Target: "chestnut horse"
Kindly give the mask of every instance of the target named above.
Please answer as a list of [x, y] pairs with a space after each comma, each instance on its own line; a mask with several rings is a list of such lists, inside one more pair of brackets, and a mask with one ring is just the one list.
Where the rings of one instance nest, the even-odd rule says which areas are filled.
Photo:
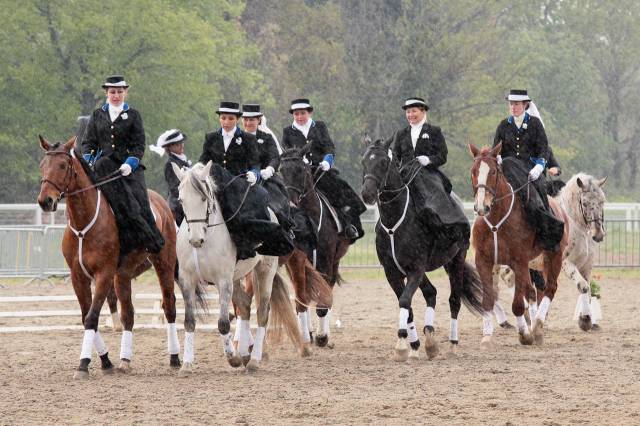
[[[555, 215], [565, 222], [564, 234], [560, 244], [560, 249], [554, 252], [543, 250], [537, 242], [535, 232], [526, 220], [524, 210], [517, 193], [520, 190], [529, 190], [528, 185], [514, 190], [508, 182], [497, 160], [502, 145], [498, 144], [492, 149], [485, 147], [480, 150], [470, 143], [469, 148], [474, 161], [471, 170], [472, 183], [475, 195], [474, 209], [478, 214], [472, 230], [472, 242], [475, 252], [476, 267], [483, 284], [483, 346], [489, 346], [493, 332], [492, 312], [496, 298], [493, 280], [493, 272], [497, 265], [508, 265], [515, 274], [515, 292], [511, 309], [516, 317], [520, 343], [530, 346], [534, 341], [540, 345], [543, 340], [543, 327], [549, 307], [557, 288], [557, 279], [562, 267], [563, 253], [568, 241], [568, 221], [566, 215], [554, 200], [550, 199], [550, 205]], [[546, 283], [544, 294], [538, 307], [536, 293], [529, 274], [529, 262], [542, 254], [543, 272]], [[524, 318], [525, 297], [529, 304], [529, 312], [533, 327], [533, 337]]]
[[[56, 211], [59, 200], [66, 198], [67, 215], [69, 219], [62, 242], [62, 252], [71, 271], [72, 284], [80, 306], [85, 330], [82, 346], [80, 364], [74, 378], [88, 378], [93, 345], [101, 359], [103, 373], [113, 371], [113, 366], [109, 359], [107, 349], [98, 331], [99, 315], [104, 302], [113, 286], [122, 308], [121, 318], [124, 329], [121, 346], [119, 372], [129, 372], [132, 355], [132, 332], [134, 321], [134, 310], [131, 298], [131, 280], [154, 265], [159, 281], [163, 300], [162, 304], [167, 322], [168, 345], [171, 367], [180, 367], [179, 347], [175, 322], [176, 314], [174, 290], [174, 270], [176, 262], [176, 230], [172, 213], [163, 198], [153, 191], [149, 191], [149, 197], [156, 220], [156, 224], [164, 237], [165, 244], [159, 254], [151, 255], [142, 250], [134, 251], [125, 256], [119, 266], [119, 241], [114, 214], [93, 182], [75, 152], [75, 137], [63, 144], [52, 144], [40, 135], [40, 145], [46, 151], [40, 165], [42, 179], [38, 203], [44, 211]], [[95, 291], [92, 299], [91, 281], [95, 281]]]

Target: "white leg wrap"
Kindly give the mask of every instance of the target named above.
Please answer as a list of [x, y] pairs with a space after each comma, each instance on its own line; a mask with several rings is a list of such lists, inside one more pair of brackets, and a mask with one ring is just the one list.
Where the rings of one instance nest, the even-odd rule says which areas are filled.
[[434, 325], [435, 313], [434, 308], [430, 307], [427, 307], [425, 311], [425, 326], [429, 326], [433, 327]]
[[223, 349], [225, 356], [229, 357], [229, 358], [233, 356], [234, 352], [234, 350], [232, 344], [232, 338], [230, 333], [228, 333], [223, 335], [221, 334], [220, 336]]
[[528, 305], [528, 308], [531, 321], [534, 321], [536, 317], [537, 311], [537, 302], [533, 302]]
[[458, 321], [457, 319], [451, 318], [450, 323], [450, 341], [459, 341], [458, 326]]
[[524, 297], [523, 296], [524, 305], [525, 309], [528, 309], [529, 308], [529, 304], [528, 300]]
[[106, 346], [98, 330], [96, 333], [95, 331], [94, 341], [93, 343], [97, 353], [100, 356], [104, 355], [104, 354], [108, 353], [107, 347]]
[[121, 344], [120, 359], [123, 359], [131, 361], [132, 359], [132, 332], [126, 330], [122, 332]]
[[507, 321], [506, 315], [504, 310], [500, 303], [496, 300], [494, 307], [493, 312], [499, 325]]
[[184, 343], [184, 355], [183, 359], [185, 363], [194, 363], [194, 332], [185, 332]]
[[256, 338], [253, 349], [251, 354], [251, 358], [257, 361], [261, 361], [262, 357], [262, 353], [264, 340], [266, 331], [265, 327], [258, 327], [257, 331]]
[[408, 324], [408, 334], [409, 342], [414, 342], [419, 340], [418, 334], [414, 322], [412, 322]]
[[536, 319], [540, 319], [544, 322], [546, 318], [551, 301], [549, 297], [545, 296], [544, 296], [540, 303], [537, 314]]
[[601, 307], [599, 299], [595, 297], [591, 297], [591, 307], [592, 317], [591, 315], [592, 320], [592, 324], [597, 324], [597, 320], [598, 322], [602, 318], [602, 314]]
[[404, 329], [406, 330], [408, 326], [408, 321], [409, 313], [408, 309], [404, 308], [400, 308], [399, 315], [399, 324], [398, 328], [401, 330]]
[[524, 315], [523, 315], [516, 317], [517, 327], [519, 333], [527, 333], [529, 332], [527, 324]]
[[241, 331], [242, 318], [238, 317], [236, 319], [236, 325], [235, 329], [234, 338], [233, 337], [234, 342], [239, 342]]
[[177, 331], [175, 323], [167, 323], [167, 345], [169, 354], [172, 355], [179, 354], [180, 350]]
[[330, 325], [330, 315], [331, 311], [329, 309], [327, 313], [324, 317], [320, 318], [319, 317], [318, 335], [321, 336], [327, 336], [329, 335]]
[[310, 342], [310, 338], [309, 329], [307, 323], [308, 316], [307, 313], [309, 311], [304, 311], [306, 312], [298, 313], [298, 320], [303, 340], [304, 343]]
[[312, 320], [311, 313], [309, 309], [308, 308], [306, 312], [305, 310], [306, 318], [306, 324], [309, 334], [311, 334], [312, 328]]
[[80, 357], [80, 359], [91, 359], [92, 351], [93, 346], [96, 332], [92, 329], [88, 330], [85, 330], [84, 333], [82, 347]]
[[245, 356], [249, 355], [249, 346], [250, 328], [250, 324], [249, 320], [243, 320], [240, 325], [241, 330], [238, 342], [238, 352], [240, 356]]
[[485, 312], [483, 315], [483, 336], [490, 336], [492, 335], [494, 330], [492, 313], [490, 312]]

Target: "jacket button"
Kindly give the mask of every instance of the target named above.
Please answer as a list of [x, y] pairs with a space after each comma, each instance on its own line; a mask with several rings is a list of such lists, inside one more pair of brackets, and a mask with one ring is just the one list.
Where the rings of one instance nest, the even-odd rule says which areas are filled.
[[111, 129], [114, 129], [114, 127], [115, 126], [111, 125]]
[[226, 160], [223, 160], [223, 164], [226, 164]]
[[111, 138], [114, 139], [114, 135], [111, 135]]
[[112, 148], [115, 148], [115, 146], [116, 145], [112, 144]]

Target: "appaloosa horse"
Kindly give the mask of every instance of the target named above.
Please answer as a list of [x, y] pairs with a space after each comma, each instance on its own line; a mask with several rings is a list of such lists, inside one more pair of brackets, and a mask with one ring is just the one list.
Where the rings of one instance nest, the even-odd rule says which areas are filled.
[[[565, 221], [564, 235], [560, 243], [560, 250], [553, 252], [544, 250], [537, 244], [535, 232], [526, 220], [525, 213], [517, 192], [528, 190], [526, 186], [514, 190], [508, 182], [497, 160], [502, 145], [498, 144], [492, 149], [485, 147], [480, 150], [470, 143], [469, 148], [474, 161], [471, 170], [472, 185], [475, 193], [474, 208], [479, 216], [475, 221], [472, 232], [472, 243], [475, 250], [476, 267], [483, 283], [483, 336], [482, 343], [485, 348], [490, 345], [493, 332], [492, 312], [496, 298], [493, 279], [493, 272], [496, 265], [507, 265], [513, 270], [515, 277], [515, 291], [512, 307], [516, 319], [520, 342], [528, 345], [534, 342], [541, 344], [543, 340], [543, 328], [548, 310], [557, 288], [557, 279], [562, 266], [562, 254], [567, 244], [568, 236], [568, 225], [566, 216], [555, 201], [549, 200], [554, 214]], [[547, 283], [543, 297], [538, 308], [535, 288], [532, 284], [529, 272], [529, 262], [542, 254], [544, 276]], [[533, 337], [530, 332], [524, 316], [525, 297], [529, 304], [529, 312], [533, 327]]]
[[[176, 231], [172, 213], [163, 198], [153, 191], [149, 191], [149, 198], [156, 217], [156, 223], [164, 238], [165, 244], [159, 254], [151, 255], [142, 250], [133, 251], [123, 258], [122, 264], [118, 265], [119, 253], [119, 241], [115, 218], [106, 200], [89, 177], [86, 164], [80, 161], [74, 151], [75, 137], [64, 144], [52, 144], [40, 135], [40, 145], [46, 152], [40, 164], [42, 179], [38, 203], [44, 211], [55, 211], [60, 200], [66, 198], [67, 214], [69, 218], [62, 242], [62, 252], [71, 271], [72, 284], [80, 305], [85, 329], [79, 365], [74, 377], [87, 379], [93, 345], [100, 356], [104, 373], [112, 371], [113, 366], [109, 359], [107, 349], [98, 331], [99, 315], [105, 299], [114, 286], [122, 308], [121, 318], [124, 329], [122, 336], [119, 371], [129, 372], [132, 355], [132, 331], [134, 323], [134, 310], [131, 298], [131, 280], [154, 265], [158, 277], [163, 299], [162, 304], [167, 322], [168, 345], [171, 367], [180, 367], [179, 348], [175, 323], [174, 271], [176, 260], [175, 246]], [[92, 299], [91, 281], [95, 281], [95, 291]]]
[[[451, 288], [449, 301], [451, 313], [450, 334], [451, 351], [455, 351], [459, 340], [457, 320], [462, 300], [472, 312], [481, 313], [481, 282], [474, 268], [465, 261], [467, 249], [465, 245], [462, 249], [456, 242], [444, 251], [434, 250], [436, 240], [419, 221], [407, 185], [403, 181], [397, 166], [388, 153], [393, 138], [384, 143], [378, 141], [368, 144], [362, 158], [364, 181], [362, 191], [363, 200], [368, 204], [378, 203], [380, 217], [376, 230], [376, 251], [390, 285], [398, 298], [400, 310], [399, 316], [398, 339], [394, 356], [395, 361], [406, 361], [409, 356], [417, 357], [420, 342], [415, 327], [411, 302], [415, 291], [420, 287], [427, 302], [424, 331], [426, 337], [425, 350], [430, 360], [439, 352], [435, 333], [434, 324], [436, 297], [436, 290], [424, 273], [443, 267], [448, 274]], [[409, 355], [407, 337], [412, 351]]]
[[[282, 155], [280, 171], [287, 188], [291, 202], [306, 212], [315, 225], [318, 236], [317, 247], [306, 253], [315, 268], [326, 277], [331, 287], [340, 282], [339, 268], [340, 260], [347, 252], [350, 244], [349, 240], [339, 234], [338, 226], [330, 213], [326, 202], [315, 187], [317, 180], [322, 179], [323, 172], [318, 168], [314, 174], [309, 164], [304, 162], [303, 157], [307, 152], [306, 148], [300, 149], [287, 149]], [[329, 337], [329, 307], [317, 307], [316, 312], [319, 318], [319, 326], [315, 339], [317, 346], [327, 346]], [[307, 306], [297, 303], [298, 318], [304, 341], [308, 343], [311, 339], [310, 330], [311, 324]]]

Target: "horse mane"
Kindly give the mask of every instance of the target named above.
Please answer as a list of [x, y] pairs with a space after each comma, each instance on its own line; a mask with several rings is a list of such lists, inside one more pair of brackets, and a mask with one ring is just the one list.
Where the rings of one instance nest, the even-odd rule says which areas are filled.
[[601, 193], [603, 197], [605, 197], [604, 190], [603, 192], [599, 185], [594, 182], [595, 178], [594, 177], [583, 172], [579, 172], [570, 178], [562, 189], [559, 195], [566, 194], [578, 194], [581, 190], [577, 182], [579, 178], [582, 183], [588, 185], [588, 188], [595, 188]]

